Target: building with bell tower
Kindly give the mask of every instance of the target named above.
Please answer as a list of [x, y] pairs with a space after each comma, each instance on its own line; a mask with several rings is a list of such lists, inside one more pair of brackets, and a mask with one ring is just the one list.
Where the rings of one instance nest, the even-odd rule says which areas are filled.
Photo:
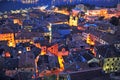
[[70, 15], [69, 21], [69, 25], [72, 26], [78, 26], [78, 17], [76, 16]]

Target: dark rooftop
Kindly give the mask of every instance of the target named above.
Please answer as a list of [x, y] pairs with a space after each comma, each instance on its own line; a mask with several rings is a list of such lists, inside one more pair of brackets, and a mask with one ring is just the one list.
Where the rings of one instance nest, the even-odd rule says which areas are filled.
[[120, 52], [117, 52], [115, 47], [112, 45], [103, 45], [99, 46], [96, 46], [97, 52], [99, 54], [103, 57], [105, 58], [114, 57], [120, 57]]

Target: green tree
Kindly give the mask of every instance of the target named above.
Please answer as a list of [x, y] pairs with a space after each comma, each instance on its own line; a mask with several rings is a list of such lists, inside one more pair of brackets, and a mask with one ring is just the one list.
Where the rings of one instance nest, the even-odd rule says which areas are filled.
[[117, 17], [113, 16], [110, 20], [110, 23], [113, 25], [118, 26], [119, 22], [119, 19]]

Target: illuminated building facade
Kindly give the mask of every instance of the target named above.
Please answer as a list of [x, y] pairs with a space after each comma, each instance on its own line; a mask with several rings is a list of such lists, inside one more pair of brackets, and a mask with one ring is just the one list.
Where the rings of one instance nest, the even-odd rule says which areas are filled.
[[89, 33], [87, 36], [86, 43], [88, 43], [90, 45], [95, 45], [95, 42], [90, 35]]
[[108, 10], [106, 9], [101, 9], [99, 10], [88, 10], [87, 15], [88, 13], [88, 17], [89, 15], [92, 16], [104, 16], [106, 18], [110, 17], [108, 16], [109, 14], [108, 15]]
[[30, 44], [32, 44], [39, 48], [40, 48], [40, 44], [38, 43], [34, 43], [34, 42], [33, 38], [28, 38], [30, 39], [26, 38], [16, 38], [16, 34], [12, 33], [6, 33], [4, 34], [0, 34], [0, 41], [7, 41], [7, 45], [10, 47], [15, 47], [17, 43], [23, 43], [30, 42]]
[[31, 42], [31, 39], [16, 39], [15, 41], [16, 43], [20, 43]]
[[14, 41], [15, 37], [14, 39], [14, 33], [7, 33], [5, 34], [0, 34], [0, 41], [8, 41], [8, 46], [15, 47], [15, 39]]
[[[87, 41], [87, 39], [91, 38], [89, 39], [92, 39], [90, 41], [99, 42], [99, 43], [104, 45], [108, 45], [109, 43], [99, 37], [96, 36], [89, 33], [82, 32], [84, 33], [82, 33], [83, 39], [84, 40], [87, 42], [90, 43], [89, 40]], [[92, 42], [92, 43], [93, 43], [94, 42]]]
[[79, 17], [75, 16], [70, 15], [69, 24], [71, 26], [78, 26], [78, 18]]
[[13, 21], [15, 25], [16, 24], [22, 25], [22, 21], [18, 19], [14, 19]]
[[120, 57], [115, 57], [111, 58], [106, 58], [104, 59], [103, 70], [106, 72], [104, 73], [117, 72], [120, 70], [119, 63], [120, 65]]
[[108, 14], [107, 9], [101, 9], [100, 12], [100, 16], [105, 16], [103, 17], [108, 18]]

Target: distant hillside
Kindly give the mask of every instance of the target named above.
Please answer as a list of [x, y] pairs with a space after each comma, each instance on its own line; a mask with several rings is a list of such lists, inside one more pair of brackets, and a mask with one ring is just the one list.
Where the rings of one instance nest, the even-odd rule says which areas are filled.
[[3, 0], [2, 1], [0, 0], [1, 1], [0, 4], [0, 11], [2, 12], [7, 11], [14, 10], [22, 8], [34, 7], [32, 6], [36, 7], [34, 6], [47, 5], [51, 5], [51, 3], [58, 6], [64, 5], [62, 6], [67, 5], [65, 6], [69, 5], [73, 5], [82, 3], [94, 6], [103, 7], [115, 7], [116, 6], [118, 2], [120, 2], [119, 0], [73, 0], [71, 1], [73, 2], [69, 2], [72, 0], [55, 0], [56, 1], [50, 0], [39, 0], [39, 2], [34, 4], [23, 4], [19, 1], [21, 0], [16, 0], [15, 2]]
[[48, 4], [49, 5], [50, 4], [50, 0], [44, 0], [44, 2], [40, 2], [35, 4], [23, 4], [20, 2], [16, 2], [8, 1], [10, 2], [4, 1], [0, 2], [0, 11], [2, 12], [6, 11], [15, 10], [22, 8], [22, 9], [32, 7], [43, 5], [47, 5]]

